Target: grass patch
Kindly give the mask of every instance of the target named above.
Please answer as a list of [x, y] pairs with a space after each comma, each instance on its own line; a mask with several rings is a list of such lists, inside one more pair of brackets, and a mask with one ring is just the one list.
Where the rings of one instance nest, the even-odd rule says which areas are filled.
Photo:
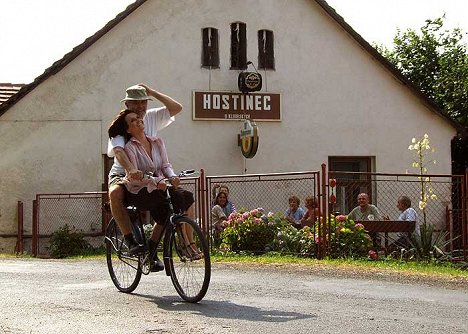
[[[231, 263], [259, 265], [268, 265], [273, 264], [286, 265], [296, 265], [316, 267], [330, 267], [338, 269], [356, 269], [372, 271], [378, 270], [398, 273], [399, 272], [408, 274], [446, 277], [453, 277], [468, 278], [468, 270], [449, 262], [429, 262], [401, 261], [393, 259], [383, 259], [375, 261], [364, 259], [325, 259], [319, 260], [311, 258], [303, 258], [292, 255], [283, 255], [272, 253], [257, 255], [252, 255], [244, 253], [237, 254], [231, 253], [227, 254], [211, 253], [211, 259], [212, 263]], [[105, 258], [105, 248], [98, 248], [76, 256], [66, 258], [69, 259], [87, 259], [92, 260]], [[0, 254], [0, 258], [33, 258], [30, 254], [25, 253], [21, 255], [9, 254]]]
[[462, 268], [449, 262], [427, 262], [403, 261], [392, 259], [385, 259], [374, 261], [363, 259], [324, 259], [320, 260], [308, 258], [302, 258], [290, 255], [268, 254], [254, 256], [246, 254], [219, 254], [214, 253], [211, 258], [213, 263], [238, 263], [261, 264], [295, 264], [307, 266], [326, 266], [338, 268], [354, 268], [364, 270], [380, 270], [394, 272], [402, 272], [410, 274], [459, 277], [468, 278], [468, 270]]

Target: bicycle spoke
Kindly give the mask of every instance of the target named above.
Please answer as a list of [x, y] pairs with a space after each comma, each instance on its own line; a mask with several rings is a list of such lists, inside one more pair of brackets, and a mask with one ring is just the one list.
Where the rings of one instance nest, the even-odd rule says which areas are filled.
[[109, 223], [106, 232], [106, 254], [108, 270], [112, 280], [117, 289], [123, 292], [131, 292], [138, 286], [141, 276], [141, 270], [139, 270], [139, 257], [127, 256], [128, 248], [124, 241], [123, 236], [113, 218]]
[[[211, 266], [207, 243], [200, 229], [196, 223], [185, 217], [177, 223], [176, 228], [171, 237], [171, 255], [170, 268], [171, 278], [176, 289], [180, 296], [185, 300], [191, 302], [197, 302], [203, 298], [208, 288], [211, 270]], [[183, 230], [182, 224], [187, 224], [184, 231], [191, 231], [192, 234], [189, 238]], [[201, 250], [202, 255], [198, 254]]]

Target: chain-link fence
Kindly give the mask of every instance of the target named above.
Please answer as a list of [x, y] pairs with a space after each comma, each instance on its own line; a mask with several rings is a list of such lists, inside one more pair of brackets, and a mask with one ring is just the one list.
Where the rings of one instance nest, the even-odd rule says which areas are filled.
[[[234, 204], [237, 211], [246, 211], [258, 208], [262, 208], [265, 213], [284, 213], [289, 207], [288, 199], [292, 196], [297, 196], [301, 201], [303, 207], [304, 199], [308, 196], [318, 197], [319, 188], [319, 172], [311, 172], [286, 173], [268, 174], [244, 175], [218, 176], [207, 176], [206, 179], [207, 197], [208, 195], [205, 217], [209, 217], [216, 193], [218, 187], [223, 186], [229, 188], [229, 200]], [[210, 232], [214, 230], [213, 221], [208, 218]]]
[[[229, 198], [235, 205], [238, 210], [249, 210], [261, 207], [265, 212], [284, 213], [289, 206], [288, 201], [289, 197], [295, 195], [300, 199], [303, 208], [305, 196], [313, 196], [319, 199], [319, 213], [347, 214], [358, 205], [357, 196], [361, 193], [367, 193], [371, 203], [377, 206], [382, 215], [393, 221], [397, 221], [400, 211], [397, 207], [397, 199], [403, 195], [409, 197], [418, 215], [419, 225], [423, 222], [433, 225], [440, 231], [447, 231], [452, 241], [449, 246], [450, 250], [463, 249], [467, 248], [466, 181], [464, 176], [442, 175], [428, 175], [421, 179], [418, 175], [398, 174], [337, 172], [328, 172], [327, 179], [337, 179], [335, 188], [326, 187], [322, 192], [321, 171], [246, 175], [204, 176], [184, 178], [181, 183], [184, 188], [194, 193], [197, 215], [205, 232], [209, 235], [214, 229], [210, 218], [215, 186], [226, 185], [229, 189]], [[73, 194], [38, 194], [33, 207], [33, 217], [32, 254], [37, 255], [47, 255], [50, 235], [65, 225], [84, 234], [93, 246], [100, 245], [110, 214], [104, 204], [108, 201], [106, 192]], [[430, 195], [424, 211], [420, 208], [421, 189]], [[329, 203], [327, 208], [323, 208], [322, 199], [329, 199], [332, 190], [336, 197], [336, 203]]]
[[34, 205], [35, 217], [33, 224], [33, 254], [37, 255], [44, 256], [49, 254], [49, 241], [50, 237], [53, 233], [67, 225], [72, 232], [82, 233], [91, 246], [96, 247], [102, 244], [102, 236], [109, 217], [104, 205], [107, 201], [107, 192], [96, 192], [94, 193], [56, 194], [38, 194]]
[[[417, 213], [416, 228], [422, 224], [426, 224], [435, 226], [436, 231], [448, 231], [451, 250], [462, 248], [462, 230], [467, 218], [462, 214], [463, 202], [465, 196], [463, 192], [464, 182], [464, 176], [444, 175], [427, 175], [391, 174], [344, 172], [329, 172], [329, 177], [336, 180], [336, 203], [330, 206], [330, 212], [336, 214], [348, 214], [353, 208], [358, 206], [357, 198], [359, 194], [364, 193], [368, 194], [369, 202], [377, 207], [382, 217], [372, 217], [376, 220], [382, 220], [382, 231], [386, 230], [384, 218], [393, 221], [397, 220], [401, 212], [397, 205], [398, 199], [402, 196], [408, 197], [411, 201], [411, 205]], [[389, 239], [394, 239], [396, 235], [390, 235]], [[363, 220], [369, 220], [366, 216]]]
[[[77, 232], [83, 234], [85, 239], [93, 247], [98, 247], [102, 245], [104, 235], [107, 224], [111, 217], [111, 215], [108, 205], [108, 197], [107, 192], [95, 192], [91, 193], [57, 194], [37, 194], [34, 206], [34, 211], [32, 245], [32, 254], [46, 257], [49, 253], [50, 238], [53, 233], [67, 225], [72, 232]], [[195, 209], [195, 213], [200, 211], [199, 203], [200, 193], [199, 178], [185, 178], [181, 180], [181, 186], [190, 191], [193, 192], [196, 204]]]

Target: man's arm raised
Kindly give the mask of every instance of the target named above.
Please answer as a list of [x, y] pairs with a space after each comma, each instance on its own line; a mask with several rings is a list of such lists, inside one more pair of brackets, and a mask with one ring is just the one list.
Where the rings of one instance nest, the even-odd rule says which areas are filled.
[[148, 94], [149, 95], [155, 98], [165, 105], [169, 112], [171, 117], [176, 115], [177, 114], [181, 111], [182, 111], [183, 106], [178, 102], [172, 98], [155, 90], [144, 84], [140, 83], [139, 85], [145, 88]]

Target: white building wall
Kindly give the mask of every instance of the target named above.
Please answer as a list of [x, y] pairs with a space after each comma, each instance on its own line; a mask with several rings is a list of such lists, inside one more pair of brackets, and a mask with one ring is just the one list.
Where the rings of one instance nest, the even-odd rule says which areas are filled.
[[[99, 191], [103, 182], [103, 166], [101, 154], [106, 152], [108, 124], [121, 108], [126, 87], [142, 82], [173, 97], [185, 106], [174, 124], [160, 133], [166, 142], [170, 158], [176, 170], [188, 168], [204, 168], [208, 175], [316, 170], [331, 156], [375, 156], [376, 171], [402, 173], [411, 168], [411, 152], [407, 150], [411, 138], [428, 133], [436, 150], [435, 158], [440, 162], [430, 170], [434, 173], [450, 174], [450, 140], [456, 133], [454, 128], [428, 108], [374, 59], [313, 1], [230, 0], [162, 1], [151, 0], [144, 4], [64, 68], [41, 84], [0, 117], [1, 170], [6, 172], [0, 183], [0, 233], [14, 233], [16, 229], [16, 203], [19, 199], [25, 203], [25, 225], [31, 220], [31, 202], [37, 193]], [[230, 70], [230, 22], [243, 21], [247, 25], [248, 57], [257, 66], [257, 30], [266, 29], [274, 31], [276, 71], [263, 72], [264, 90], [282, 94], [282, 120], [278, 122], [258, 122], [260, 139], [257, 155], [252, 159], [244, 159], [237, 144], [237, 135], [241, 126], [240, 121], [192, 121], [192, 94], [193, 90], [237, 91], [237, 71]], [[219, 29], [220, 69], [210, 71], [201, 68], [201, 31], [205, 26]], [[160, 103], [150, 102], [151, 107]]]

